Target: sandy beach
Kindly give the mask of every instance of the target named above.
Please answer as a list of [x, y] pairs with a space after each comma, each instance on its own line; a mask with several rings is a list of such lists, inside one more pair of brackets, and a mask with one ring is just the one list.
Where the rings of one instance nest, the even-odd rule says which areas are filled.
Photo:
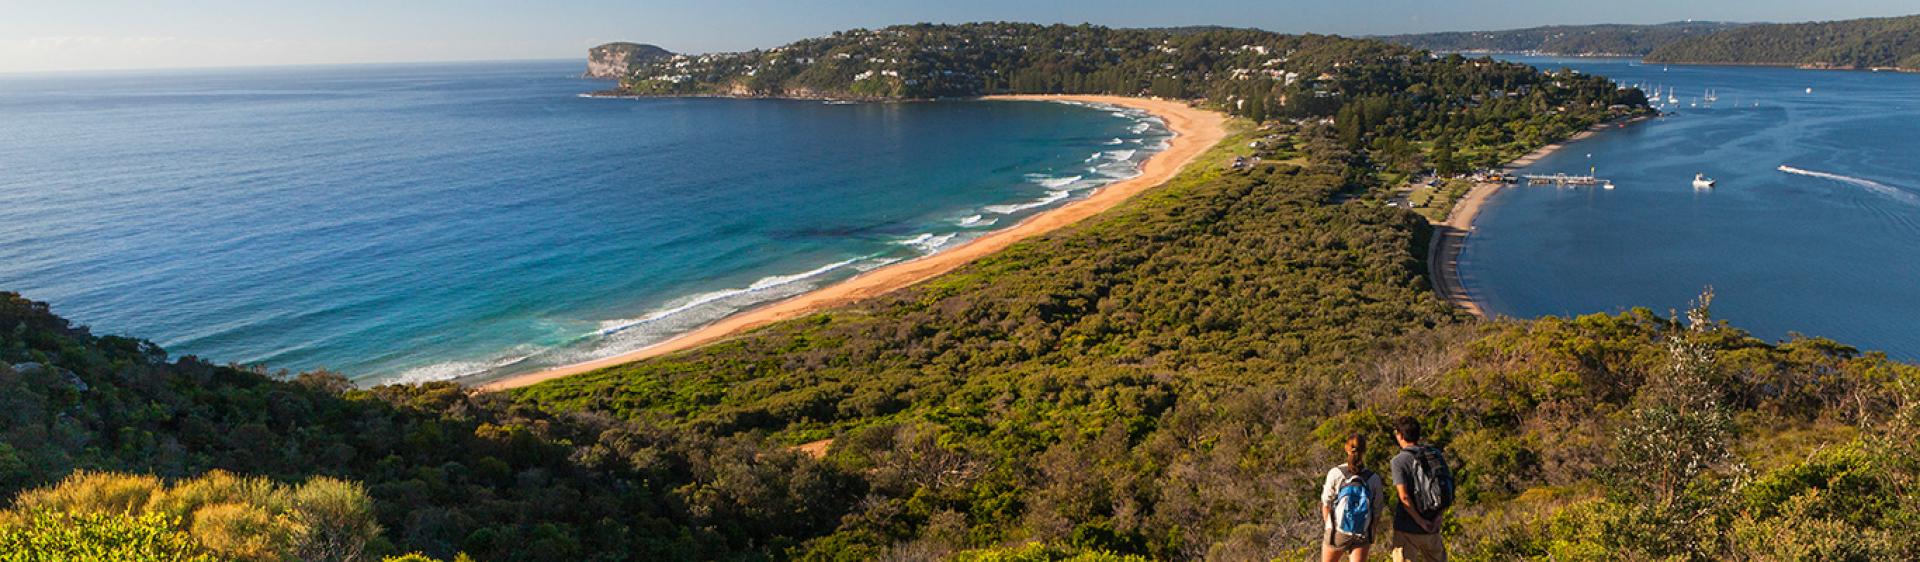
[[530, 373], [516, 375], [482, 384], [478, 388], [487, 392], [510, 389], [677, 352], [718, 341], [751, 329], [894, 291], [930, 279], [1028, 238], [1054, 231], [1105, 211], [1138, 194], [1164, 183], [1226, 136], [1225, 115], [1191, 107], [1181, 101], [1108, 96], [1068, 95], [991, 96], [984, 99], [1020, 101], [1073, 101], [1102, 103], [1145, 110], [1164, 120], [1168, 129], [1176, 134], [1168, 148], [1145, 161], [1139, 176], [1103, 186], [1087, 197], [1031, 217], [1014, 226], [999, 230], [943, 252], [873, 270], [836, 284], [727, 317], [705, 327], [638, 350], [606, 358]]
[[[1475, 185], [1451, 210], [1446, 221], [1434, 224], [1435, 231], [1429, 247], [1429, 275], [1434, 280], [1436, 292], [1444, 299], [1476, 316], [1484, 318], [1489, 316], [1480, 302], [1475, 299], [1466, 287], [1458, 270], [1458, 261], [1467, 237], [1474, 230], [1473, 222], [1483, 206], [1504, 184], [1497, 182], [1483, 182]], [[1589, 137], [1613, 124], [1609, 122], [1599, 124], [1579, 132], [1564, 140], [1544, 146], [1507, 163], [1502, 167], [1508, 173], [1535, 163], [1569, 144]]]

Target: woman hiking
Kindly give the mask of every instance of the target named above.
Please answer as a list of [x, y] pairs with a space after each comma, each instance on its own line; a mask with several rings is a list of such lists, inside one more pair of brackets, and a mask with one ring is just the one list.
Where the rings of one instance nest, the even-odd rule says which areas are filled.
[[1383, 506], [1384, 483], [1380, 476], [1361, 465], [1366, 451], [1366, 441], [1358, 433], [1347, 436], [1344, 445], [1347, 462], [1330, 469], [1321, 492], [1323, 520], [1325, 528], [1321, 560], [1325, 562], [1336, 562], [1344, 555], [1350, 556], [1351, 562], [1365, 561], [1374, 539], [1373, 529]]

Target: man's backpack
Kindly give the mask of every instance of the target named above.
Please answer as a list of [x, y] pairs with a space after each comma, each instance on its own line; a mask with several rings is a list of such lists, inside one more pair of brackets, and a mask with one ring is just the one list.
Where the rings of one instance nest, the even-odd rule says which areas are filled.
[[1372, 543], [1371, 526], [1375, 518], [1375, 504], [1369, 483], [1374, 474], [1364, 469], [1354, 472], [1343, 465], [1339, 469], [1344, 477], [1336, 493], [1332, 509], [1334, 524], [1332, 544], [1337, 547], [1353, 547]]
[[1411, 496], [1416, 508], [1425, 516], [1434, 516], [1451, 507], [1455, 499], [1455, 482], [1442, 451], [1437, 447], [1425, 446], [1406, 449], [1413, 455], [1415, 463], [1414, 480]]

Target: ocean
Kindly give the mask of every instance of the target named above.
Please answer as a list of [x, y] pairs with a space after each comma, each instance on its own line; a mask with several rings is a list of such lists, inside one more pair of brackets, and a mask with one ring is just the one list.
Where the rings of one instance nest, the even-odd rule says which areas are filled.
[[[1645, 65], [1633, 60], [1508, 57], [1544, 68], [1566, 68], [1608, 76], [1623, 84], [1672, 89], [1679, 102], [1663, 104], [1669, 117], [1607, 131], [1568, 146], [1522, 172], [1585, 174], [1591, 169], [1615, 183], [1616, 189], [1525, 187], [1503, 189], [1488, 202], [1464, 248], [1460, 269], [1469, 291], [1493, 313], [1518, 317], [1613, 312], [1644, 306], [1662, 313], [1684, 309], [1708, 285], [1714, 289], [1713, 314], [1770, 341], [1795, 333], [1828, 338], [1909, 361], [1920, 359], [1920, 75], [1748, 67]], [[1693, 188], [1695, 173], [1717, 181], [1712, 189]], [[1718, 101], [1704, 101], [1710, 89]]]
[[588, 98], [578, 95], [610, 84], [578, 78], [579, 61], [545, 61], [0, 75], [0, 290], [19, 292], [100, 333], [149, 338], [174, 354], [289, 371], [329, 368], [365, 384], [426, 381], [537, 370], [635, 350], [732, 314], [891, 263], [941, 251], [1129, 176], [1170, 137], [1162, 122], [1136, 110], [1059, 103], [967, 101], [873, 104], [781, 100]]

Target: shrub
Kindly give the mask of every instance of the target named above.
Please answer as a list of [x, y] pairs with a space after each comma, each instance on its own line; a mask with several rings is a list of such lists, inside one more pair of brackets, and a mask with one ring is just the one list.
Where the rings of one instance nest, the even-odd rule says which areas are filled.
[[120, 513], [62, 513], [40, 511], [0, 523], [0, 562], [81, 561], [211, 562], [217, 559], [199, 546], [192, 537], [178, 529], [178, 520], [159, 513], [132, 515]]

